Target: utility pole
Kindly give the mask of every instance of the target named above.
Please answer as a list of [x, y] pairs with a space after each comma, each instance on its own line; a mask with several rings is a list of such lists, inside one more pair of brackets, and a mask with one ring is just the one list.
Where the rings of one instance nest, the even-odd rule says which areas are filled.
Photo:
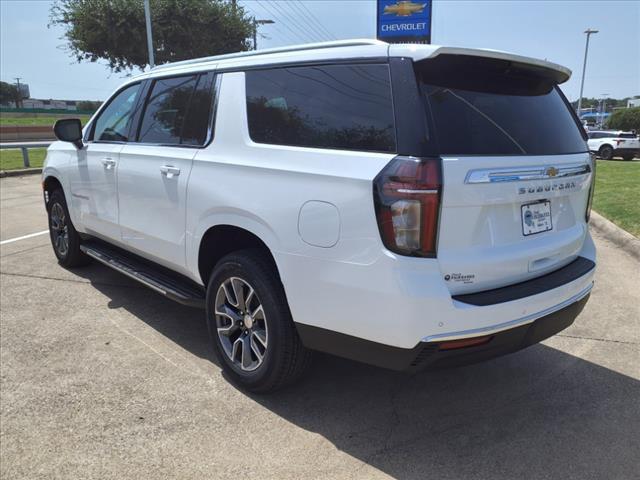
[[580, 94], [578, 102], [578, 106], [577, 111], [578, 117], [580, 117], [580, 113], [582, 101], [584, 83], [588, 52], [590, 35], [598, 33], [598, 30], [588, 28], [584, 33], [586, 34], [586, 42], [584, 58], [582, 75], [580, 91]]
[[253, 50], [257, 50], [257, 27], [258, 25], [271, 24], [275, 23], [274, 21], [269, 19], [257, 20], [253, 16]]
[[21, 77], [15, 77], [16, 83], [17, 94], [16, 99], [16, 108], [21, 108], [22, 100], [22, 95], [21, 91], [20, 84]]
[[150, 9], [149, 0], [144, 0], [144, 6], [146, 27], [147, 41], [149, 61], [150, 68], [154, 68], [155, 64], [154, 54], [153, 49], [152, 28], [151, 23], [151, 14]]

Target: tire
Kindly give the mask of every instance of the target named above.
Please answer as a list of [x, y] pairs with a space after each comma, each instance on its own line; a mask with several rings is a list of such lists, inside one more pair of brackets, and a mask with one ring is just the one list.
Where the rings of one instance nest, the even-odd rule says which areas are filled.
[[603, 145], [605, 146], [600, 147], [598, 154], [601, 159], [606, 160], [612, 160], [614, 151], [612, 146], [607, 145]]
[[628, 161], [632, 160], [634, 158], [634, 154], [626, 154], [622, 156], [623, 160]]
[[260, 250], [251, 249], [238, 251], [226, 256], [219, 261], [211, 275], [208, 284], [206, 299], [207, 326], [214, 351], [226, 375], [238, 386], [254, 393], [266, 393], [275, 391], [296, 381], [306, 371], [311, 359], [311, 352], [303, 346], [295, 328], [287, 303], [284, 290], [274, 266], [266, 260]]
[[90, 260], [80, 249], [81, 239], [71, 222], [64, 194], [60, 188], [52, 192], [47, 205], [48, 220], [50, 237], [53, 249], [60, 265], [67, 268], [82, 266], [87, 264]]

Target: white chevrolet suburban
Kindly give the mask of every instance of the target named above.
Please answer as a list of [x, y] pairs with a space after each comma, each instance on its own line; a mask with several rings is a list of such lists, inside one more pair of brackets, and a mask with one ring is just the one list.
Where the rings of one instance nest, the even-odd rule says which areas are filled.
[[267, 392], [292, 382], [303, 373], [313, 349], [396, 370], [413, 370], [465, 364], [512, 352], [541, 341], [569, 326], [585, 305], [593, 284], [596, 252], [588, 228], [594, 173], [584, 130], [557, 85], [568, 80], [571, 71], [553, 63], [495, 51], [422, 45], [393, 45], [371, 40], [353, 40], [224, 55], [159, 66], [124, 83], [81, 130], [79, 120], [59, 120], [54, 129], [59, 141], [50, 146], [42, 176], [53, 250], [62, 266], [75, 267], [92, 258], [181, 303], [205, 308], [212, 346], [229, 378], [250, 391]]

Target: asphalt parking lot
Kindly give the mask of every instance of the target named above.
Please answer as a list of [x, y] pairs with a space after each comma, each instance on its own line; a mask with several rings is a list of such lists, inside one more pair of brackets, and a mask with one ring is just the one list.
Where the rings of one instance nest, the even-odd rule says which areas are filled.
[[[175, 304], [99, 264], [69, 272], [57, 265], [46, 234], [4, 244], [0, 248], [0, 477], [5, 478], [145, 479], [149, 478], [406, 479], [489, 479], [631, 479], [640, 476], [640, 262], [595, 233], [599, 257], [596, 285], [589, 303], [574, 325], [557, 336], [524, 351], [475, 366], [407, 376], [319, 354], [303, 383], [271, 396], [251, 396], [236, 389], [223, 377], [209, 350], [203, 312]], [[0, 179], [0, 241], [46, 230], [38, 176]]]

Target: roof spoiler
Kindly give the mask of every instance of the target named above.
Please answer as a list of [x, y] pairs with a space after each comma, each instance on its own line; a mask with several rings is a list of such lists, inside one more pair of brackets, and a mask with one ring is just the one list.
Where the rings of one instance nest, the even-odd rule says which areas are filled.
[[552, 79], [557, 85], [566, 82], [572, 74], [571, 70], [567, 68], [549, 61], [523, 56], [501, 51], [486, 49], [478, 49], [455, 47], [446, 47], [427, 45], [396, 44], [389, 47], [389, 56], [410, 56], [415, 61], [427, 60], [446, 55], [457, 56], [468, 56], [481, 57], [508, 61], [533, 67], [546, 77]]

